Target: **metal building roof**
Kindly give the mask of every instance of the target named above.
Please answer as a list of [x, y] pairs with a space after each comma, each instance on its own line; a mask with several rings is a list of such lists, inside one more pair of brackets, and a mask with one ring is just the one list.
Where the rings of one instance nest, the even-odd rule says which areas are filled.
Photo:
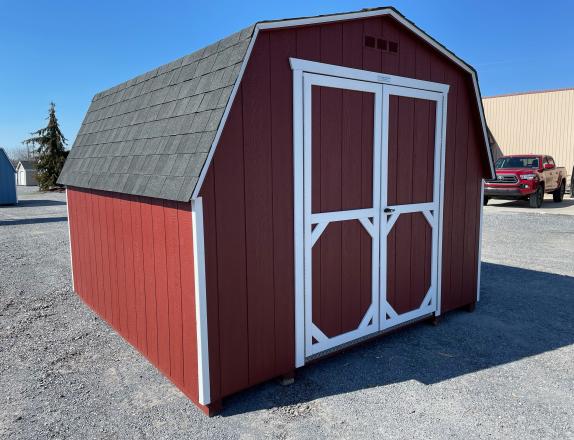
[[95, 95], [58, 180], [59, 184], [188, 202], [219, 126], [253, 34], [253, 25], [200, 50]]

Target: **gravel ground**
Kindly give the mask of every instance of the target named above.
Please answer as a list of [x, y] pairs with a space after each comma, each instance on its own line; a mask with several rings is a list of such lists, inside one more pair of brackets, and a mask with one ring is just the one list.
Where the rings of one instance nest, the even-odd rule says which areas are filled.
[[507, 439], [574, 438], [574, 243], [574, 216], [536, 213], [532, 211], [513, 212], [492, 206], [485, 209], [481, 301], [474, 313], [456, 312], [448, 314], [438, 327], [420, 324], [299, 370], [295, 384], [287, 388], [271, 382], [229, 398], [221, 416], [207, 418], [71, 292], [65, 198], [63, 194], [42, 194], [22, 188], [20, 206], [0, 208], [0, 439], [66, 438], [151, 438], [155, 439], [224, 438], [310, 438], [391, 438], [396, 439], [441, 438], [494, 438]]

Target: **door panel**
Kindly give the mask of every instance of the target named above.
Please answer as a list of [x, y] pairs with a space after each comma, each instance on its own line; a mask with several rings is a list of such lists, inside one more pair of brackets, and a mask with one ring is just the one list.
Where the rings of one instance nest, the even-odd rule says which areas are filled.
[[383, 86], [383, 118], [382, 175], [388, 178], [382, 182], [381, 201], [384, 217], [381, 221], [381, 266], [380, 275], [381, 297], [380, 320], [381, 328], [385, 329], [437, 311], [437, 283], [439, 210], [442, 127], [442, 105], [443, 95], [439, 93], [394, 86]]
[[[312, 166], [312, 213], [367, 208], [372, 207], [373, 189], [373, 142], [374, 94], [358, 91], [312, 85], [312, 92]], [[362, 111], [356, 112], [357, 107]]]
[[378, 84], [304, 73], [304, 166], [305, 200], [304, 214], [305, 242], [305, 355], [309, 356], [378, 330], [378, 312], [379, 290], [378, 285], [380, 176], [379, 172], [381, 129], [382, 87]]
[[420, 212], [401, 214], [389, 233], [387, 243], [387, 301], [398, 314], [407, 313], [420, 307], [431, 286], [432, 240], [432, 227]]
[[312, 251], [312, 258], [313, 322], [327, 337], [332, 337], [355, 330], [361, 322], [372, 302], [372, 239], [358, 220], [330, 223], [314, 245]]
[[432, 202], [433, 198], [434, 164], [435, 134], [436, 102], [423, 99], [400, 96], [389, 95], [388, 148], [388, 204], [393, 205]]

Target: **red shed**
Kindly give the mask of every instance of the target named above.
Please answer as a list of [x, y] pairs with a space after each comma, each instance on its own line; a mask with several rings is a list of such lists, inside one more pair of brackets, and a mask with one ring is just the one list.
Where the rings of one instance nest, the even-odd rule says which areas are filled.
[[67, 186], [74, 290], [92, 308], [153, 363], [205, 412], [216, 408], [223, 397], [278, 376], [288, 376], [314, 358], [403, 325], [476, 303], [479, 294], [482, 179], [493, 177], [494, 171], [475, 70], [390, 7], [343, 14], [258, 23], [214, 44], [94, 96], [59, 181]]

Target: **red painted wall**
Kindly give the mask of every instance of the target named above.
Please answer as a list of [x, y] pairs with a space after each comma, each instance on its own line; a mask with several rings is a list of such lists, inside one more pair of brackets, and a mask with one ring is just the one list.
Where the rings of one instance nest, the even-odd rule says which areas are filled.
[[[204, 208], [206, 271], [211, 390], [213, 400], [289, 371], [294, 368], [293, 169], [292, 146], [292, 76], [288, 58], [293, 57], [449, 84], [446, 154], [442, 291], [442, 310], [447, 311], [473, 302], [476, 294], [480, 179], [488, 174], [479, 118], [470, 75], [387, 16], [329, 24], [260, 32], [201, 192]], [[363, 45], [365, 35], [399, 42], [399, 54], [380, 51]]]
[[68, 188], [68, 203], [75, 291], [92, 309], [144, 355], [194, 402], [198, 405], [197, 349], [195, 307], [192, 221], [190, 204], [84, 189]]

